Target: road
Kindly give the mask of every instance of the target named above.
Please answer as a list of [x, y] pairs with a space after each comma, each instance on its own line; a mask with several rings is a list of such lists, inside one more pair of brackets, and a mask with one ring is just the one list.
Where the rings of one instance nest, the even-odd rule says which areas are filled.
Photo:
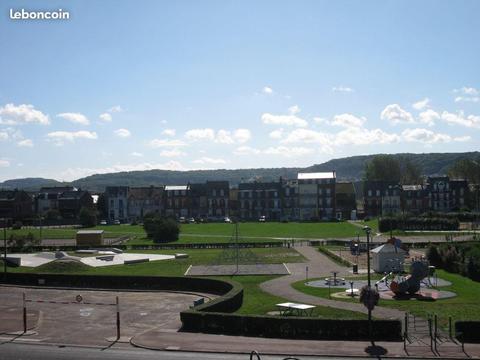
[[[62, 347], [43, 345], [38, 345], [10, 343], [0, 344], [0, 360], [87, 360], [94, 360], [98, 359], [107, 360], [179, 360], [250, 360], [249, 354], [235, 354], [193, 353], [173, 351], [156, 351], [141, 349], [118, 349], [112, 348], [104, 350], [98, 348], [76, 347]], [[306, 359], [312, 360], [329, 359], [346, 360], [352, 358], [340, 357], [304, 357], [299, 360]], [[260, 360], [283, 360], [284, 356], [265, 356], [261, 355]], [[254, 355], [253, 360], [259, 360], [256, 356]], [[362, 359], [368, 359], [367, 357]]]

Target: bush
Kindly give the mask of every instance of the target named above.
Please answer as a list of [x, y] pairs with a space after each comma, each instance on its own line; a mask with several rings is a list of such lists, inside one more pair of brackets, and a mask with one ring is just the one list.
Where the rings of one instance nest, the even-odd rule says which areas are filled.
[[94, 210], [84, 207], [82, 207], [79, 214], [79, 218], [80, 224], [84, 227], [93, 227], [97, 225], [97, 220], [96, 215]]
[[28, 234], [24, 235], [11, 234], [8, 240], [8, 246], [11, 247], [21, 249], [26, 249], [33, 246], [38, 246], [40, 243], [40, 239], [36, 238], [35, 237], [33, 233], [29, 232]]
[[439, 268], [441, 268], [451, 272], [458, 273], [471, 279], [476, 281], [480, 281], [480, 244], [476, 243], [448, 243], [450, 244], [431, 245], [427, 251], [427, 257], [431, 264]]
[[178, 225], [173, 219], [163, 218], [157, 215], [152, 216], [150, 215], [144, 218], [144, 222], [143, 226], [148, 238], [152, 239], [156, 243], [162, 243], [176, 241], [178, 240], [180, 229]]
[[23, 225], [22, 222], [18, 221], [16, 221], [12, 226], [12, 230], [19, 230], [21, 229]]

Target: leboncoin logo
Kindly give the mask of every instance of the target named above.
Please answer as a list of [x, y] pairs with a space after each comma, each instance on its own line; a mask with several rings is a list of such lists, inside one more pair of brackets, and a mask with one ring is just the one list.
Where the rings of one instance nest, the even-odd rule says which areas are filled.
[[15, 20], [68, 20], [70, 17], [70, 13], [61, 9], [56, 10], [52, 11], [30, 11], [23, 9], [18, 10], [10, 9], [10, 19]]

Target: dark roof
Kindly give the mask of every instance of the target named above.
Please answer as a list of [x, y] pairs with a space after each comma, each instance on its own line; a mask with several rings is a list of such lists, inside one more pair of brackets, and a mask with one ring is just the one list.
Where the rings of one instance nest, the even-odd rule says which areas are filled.
[[240, 183], [239, 186], [239, 190], [280, 190], [281, 186], [280, 182], [253, 182], [251, 183]]

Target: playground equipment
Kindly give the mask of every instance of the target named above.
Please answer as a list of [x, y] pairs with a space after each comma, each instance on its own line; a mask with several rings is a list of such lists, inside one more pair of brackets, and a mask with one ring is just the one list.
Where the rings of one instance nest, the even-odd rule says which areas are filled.
[[419, 291], [421, 285], [421, 281], [429, 275], [429, 266], [427, 261], [417, 260], [411, 263], [411, 274], [405, 277], [397, 278], [391, 282], [390, 286], [390, 290], [397, 295], [401, 295], [408, 294], [412, 295]]

